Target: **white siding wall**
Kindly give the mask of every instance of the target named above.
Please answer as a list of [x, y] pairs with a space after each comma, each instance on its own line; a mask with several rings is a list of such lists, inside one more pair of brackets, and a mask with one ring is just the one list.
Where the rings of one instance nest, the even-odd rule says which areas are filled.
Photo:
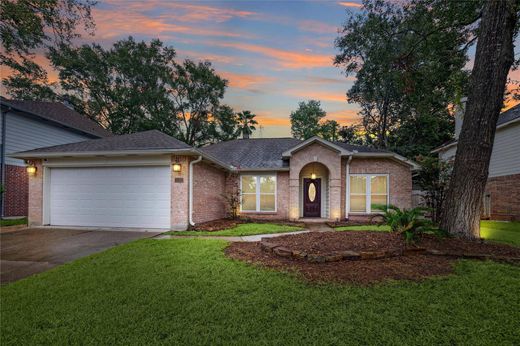
[[44, 123], [22, 116], [9, 112], [5, 114], [6, 118], [6, 164], [24, 166], [23, 160], [14, 159], [7, 156], [12, 153], [29, 150], [37, 148], [76, 142], [87, 140], [92, 138], [69, 130]]
[[[497, 130], [490, 163], [489, 173], [489, 177], [503, 176], [507, 175], [518, 174], [520, 173], [520, 123], [517, 123]], [[443, 160], [448, 160], [454, 156], [456, 152], [456, 145], [444, 151], [439, 152], [439, 157]]]

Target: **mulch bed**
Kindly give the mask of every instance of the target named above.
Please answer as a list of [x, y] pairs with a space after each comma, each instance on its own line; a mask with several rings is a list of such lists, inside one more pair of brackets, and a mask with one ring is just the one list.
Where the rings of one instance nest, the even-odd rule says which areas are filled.
[[[366, 260], [342, 260], [334, 262], [314, 263], [302, 258], [284, 257], [262, 248], [260, 242], [253, 243], [233, 243], [225, 250], [228, 257], [261, 265], [274, 269], [299, 273], [307, 280], [319, 282], [341, 282], [367, 285], [390, 280], [403, 280], [420, 281], [429, 277], [447, 275], [453, 272], [453, 265], [458, 256], [443, 256], [420, 253], [408, 255]], [[400, 235], [392, 233], [370, 232], [322, 232], [282, 236], [269, 240], [287, 249], [314, 254], [329, 254], [344, 251], [376, 251], [409, 250], [425, 248], [444, 253], [484, 254], [494, 257], [507, 257], [520, 258], [520, 248], [506, 245], [449, 238], [439, 238], [432, 235], [424, 235], [414, 244], [406, 244]]]

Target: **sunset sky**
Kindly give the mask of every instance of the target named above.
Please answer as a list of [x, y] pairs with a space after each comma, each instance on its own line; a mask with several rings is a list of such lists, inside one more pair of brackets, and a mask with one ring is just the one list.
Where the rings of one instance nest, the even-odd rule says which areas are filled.
[[357, 105], [347, 103], [345, 94], [353, 82], [353, 77], [345, 78], [340, 68], [333, 66], [332, 59], [337, 52], [334, 46], [334, 40], [338, 35], [337, 31], [346, 18], [346, 11], [359, 11], [360, 2], [320, 1], [198, 1], [187, 2], [156, 0], [146, 1], [100, 0], [93, 11], [96, 28], [95, 37], [84, 37], [84, 41], [95, 41], [107, 47], [117, 40], [131, 35], [140, 40], [158, 38], [176, 49], [179, 59], [210, 60], [219, 74], [229, 80], [229, 86], [224, 101], [238, 111], [247, 109], [256, 114], [262, 129], [256, 131], [255, 136], [276, 137], [290, 135], [289, 113], [296, 108], [299, 101], [314, 99], [320, 100], [330, 119], [335, 119], [343, 126], [357, 121]]

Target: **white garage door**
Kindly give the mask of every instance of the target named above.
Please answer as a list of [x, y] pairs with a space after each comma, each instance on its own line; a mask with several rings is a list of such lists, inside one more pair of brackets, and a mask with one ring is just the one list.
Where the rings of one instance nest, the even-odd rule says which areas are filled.
[[50, 225], [73, 226], [117, 227], [159, 228], [170, 229], [170, 224], [171, 184], [169, 165], [159, 167], [107, 167], [85, 168], [50, 168]]

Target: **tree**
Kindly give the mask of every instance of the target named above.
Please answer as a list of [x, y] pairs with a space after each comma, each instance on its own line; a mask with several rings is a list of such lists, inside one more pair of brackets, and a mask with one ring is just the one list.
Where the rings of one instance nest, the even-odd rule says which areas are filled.
[[128, 39], [118, 41], [108, 50], [97, 44], [83, 45], [77, 48], [64, 45], [56, 49], [51, 49], [51, 61], [59, 73], [61, 87], [76, 109], [97, 121], [116, 134], [123, 134], [152, 129], [156, 129], [173, 136], [191, 145], [199, 146], [224, 139], [236, 138], [238, 120], [231, 109], [220, 104], [228, 82], [216, 74], [210, 62], [194, 62], [188, 59], [179, 64], [175, 60], [176, 53], [174, 49], [166, 46], [159, 40], [137, 42], [130, 36]]
[[452, 170], [452, 163], [443, 161], [436, 157], [420, 156], [415, 159], [421, 165], [421, 169], [417, 171], [417, 174], [414, 178], [419, 187], [425, 192], [424, 199], [426, 206], [431, 210], [432, 220], [434, 223], [438, 223], [446, 195]]
[[320, 120], [326, 116], [326, 112], [322, 110], [320, 101], [312, 100], [306, 102], [300, 102], [297, 110], [290, 113], [291, 125], [291, 130], [293, 137], [300, 139], [307, 139], [320, 134], [321, 129]]
[[89, 34], [93, 34], [94, 24], [91, 14], [91, 8], [96, 2], [89, 0], [36, 0], [26, 1], [4, 0], [0, 3], [0, 10], [2, 17], [0, 24], [0, 34], [3, 50], [0, 56], [1, 64], [6, 66], [13, 72], [2, 81], [11, 96], [24, 99], [40, 99], [49, 100], [57, 98], [52, 85], [48, 80], [47, 72], [34, 61], [36, 51], [47, 54], [50, 47], [55, 47], [61, 45], [70, 45], [71, 40], [80, 36], [76, 29], [80, 26]]
[[504, 92], [508, 73], [514, 61], [514, 50], [513, 41], [518, 31], [518, 20], [519, 2], [515, 0], [490, 0], [485, 2], [479, 33], [474, 66], [472, 71], [468, 98], [462, 127], [457, 146], [457, 150], [453, 172], [442, 214], [440, 227], [452, 234], [466, 238], [480, 238], [479, 224], [481, 207], [483, 195], [488, 176], [489, 164], [493, 146], [497, 122], [503, 103]]
[[86, 44], [76, 48], [64, 45], [56, 49], [52, 48], [50, 56], [53, 66], [58, 70], [62, 89], [76, 109], [104, 126], [115, 134], [126, 134], [144, 130], [157, 129], [171, 135], [177, 135], [175, 108], [169, 94], [171, 89], [170, 80], [175, 71], [176, 65], [174, 59], [176, 54], [174, 48], [166, 47], [158, 40], [154, 40], [149, 43], [136, 41], [131, 37], [125, 40], [118, 41], [108, 50], [97, 44]]
[[329, 141], [337, 141], [338, 139], [340, 126], [338, 122], [334, 120], [325, 120], [325, 121], [321, 123], [319, 135], [323, 138]]
[[[418, 154], [425, 154], [451, 137], [453, 130], [453, 123], [447, 107], [466, 90], [467, 74], [463, 69], [467, 61], [467, 50], [474, 37], [474, 26], [466, 25], [478, 18], [479, 2], [461, 2], [438, 0], [412, 0], [405, 4], [376, 0], [365, 0], [363, 4], [364, 12], [348, 16], [341, 35], [335, 42], [340, 52], [335, 59], [335, 64], [343, 67], [347, 75], [356, 74], [356, 81], [347, 94], [349, 102], [360, 104], [366, 144], [382, 148], [389, 148], [412, 158]], [[428, 124], [430, 131], [424, 131], [423, 124]], [[411, 137], [417, 129], [422, 129], [421, 133]]]
[[338, 132], [339, 140], [344, 142], [347, 143], [357, 145], [363, 145], [364, 143], [363, 137], [360, 133], [360, 125], [348, 125], [346, 126], [342, 126], [339, 130]]
[[258, 123], [255, 119], [256, 115], [247, 110], [245, 110], [237, 114], [239, 125], [238, 130], [238, 134], [243, 136], [244, 139], [249, 138], [252, 133], [256, 129], [255, 125], [259, 124]]

